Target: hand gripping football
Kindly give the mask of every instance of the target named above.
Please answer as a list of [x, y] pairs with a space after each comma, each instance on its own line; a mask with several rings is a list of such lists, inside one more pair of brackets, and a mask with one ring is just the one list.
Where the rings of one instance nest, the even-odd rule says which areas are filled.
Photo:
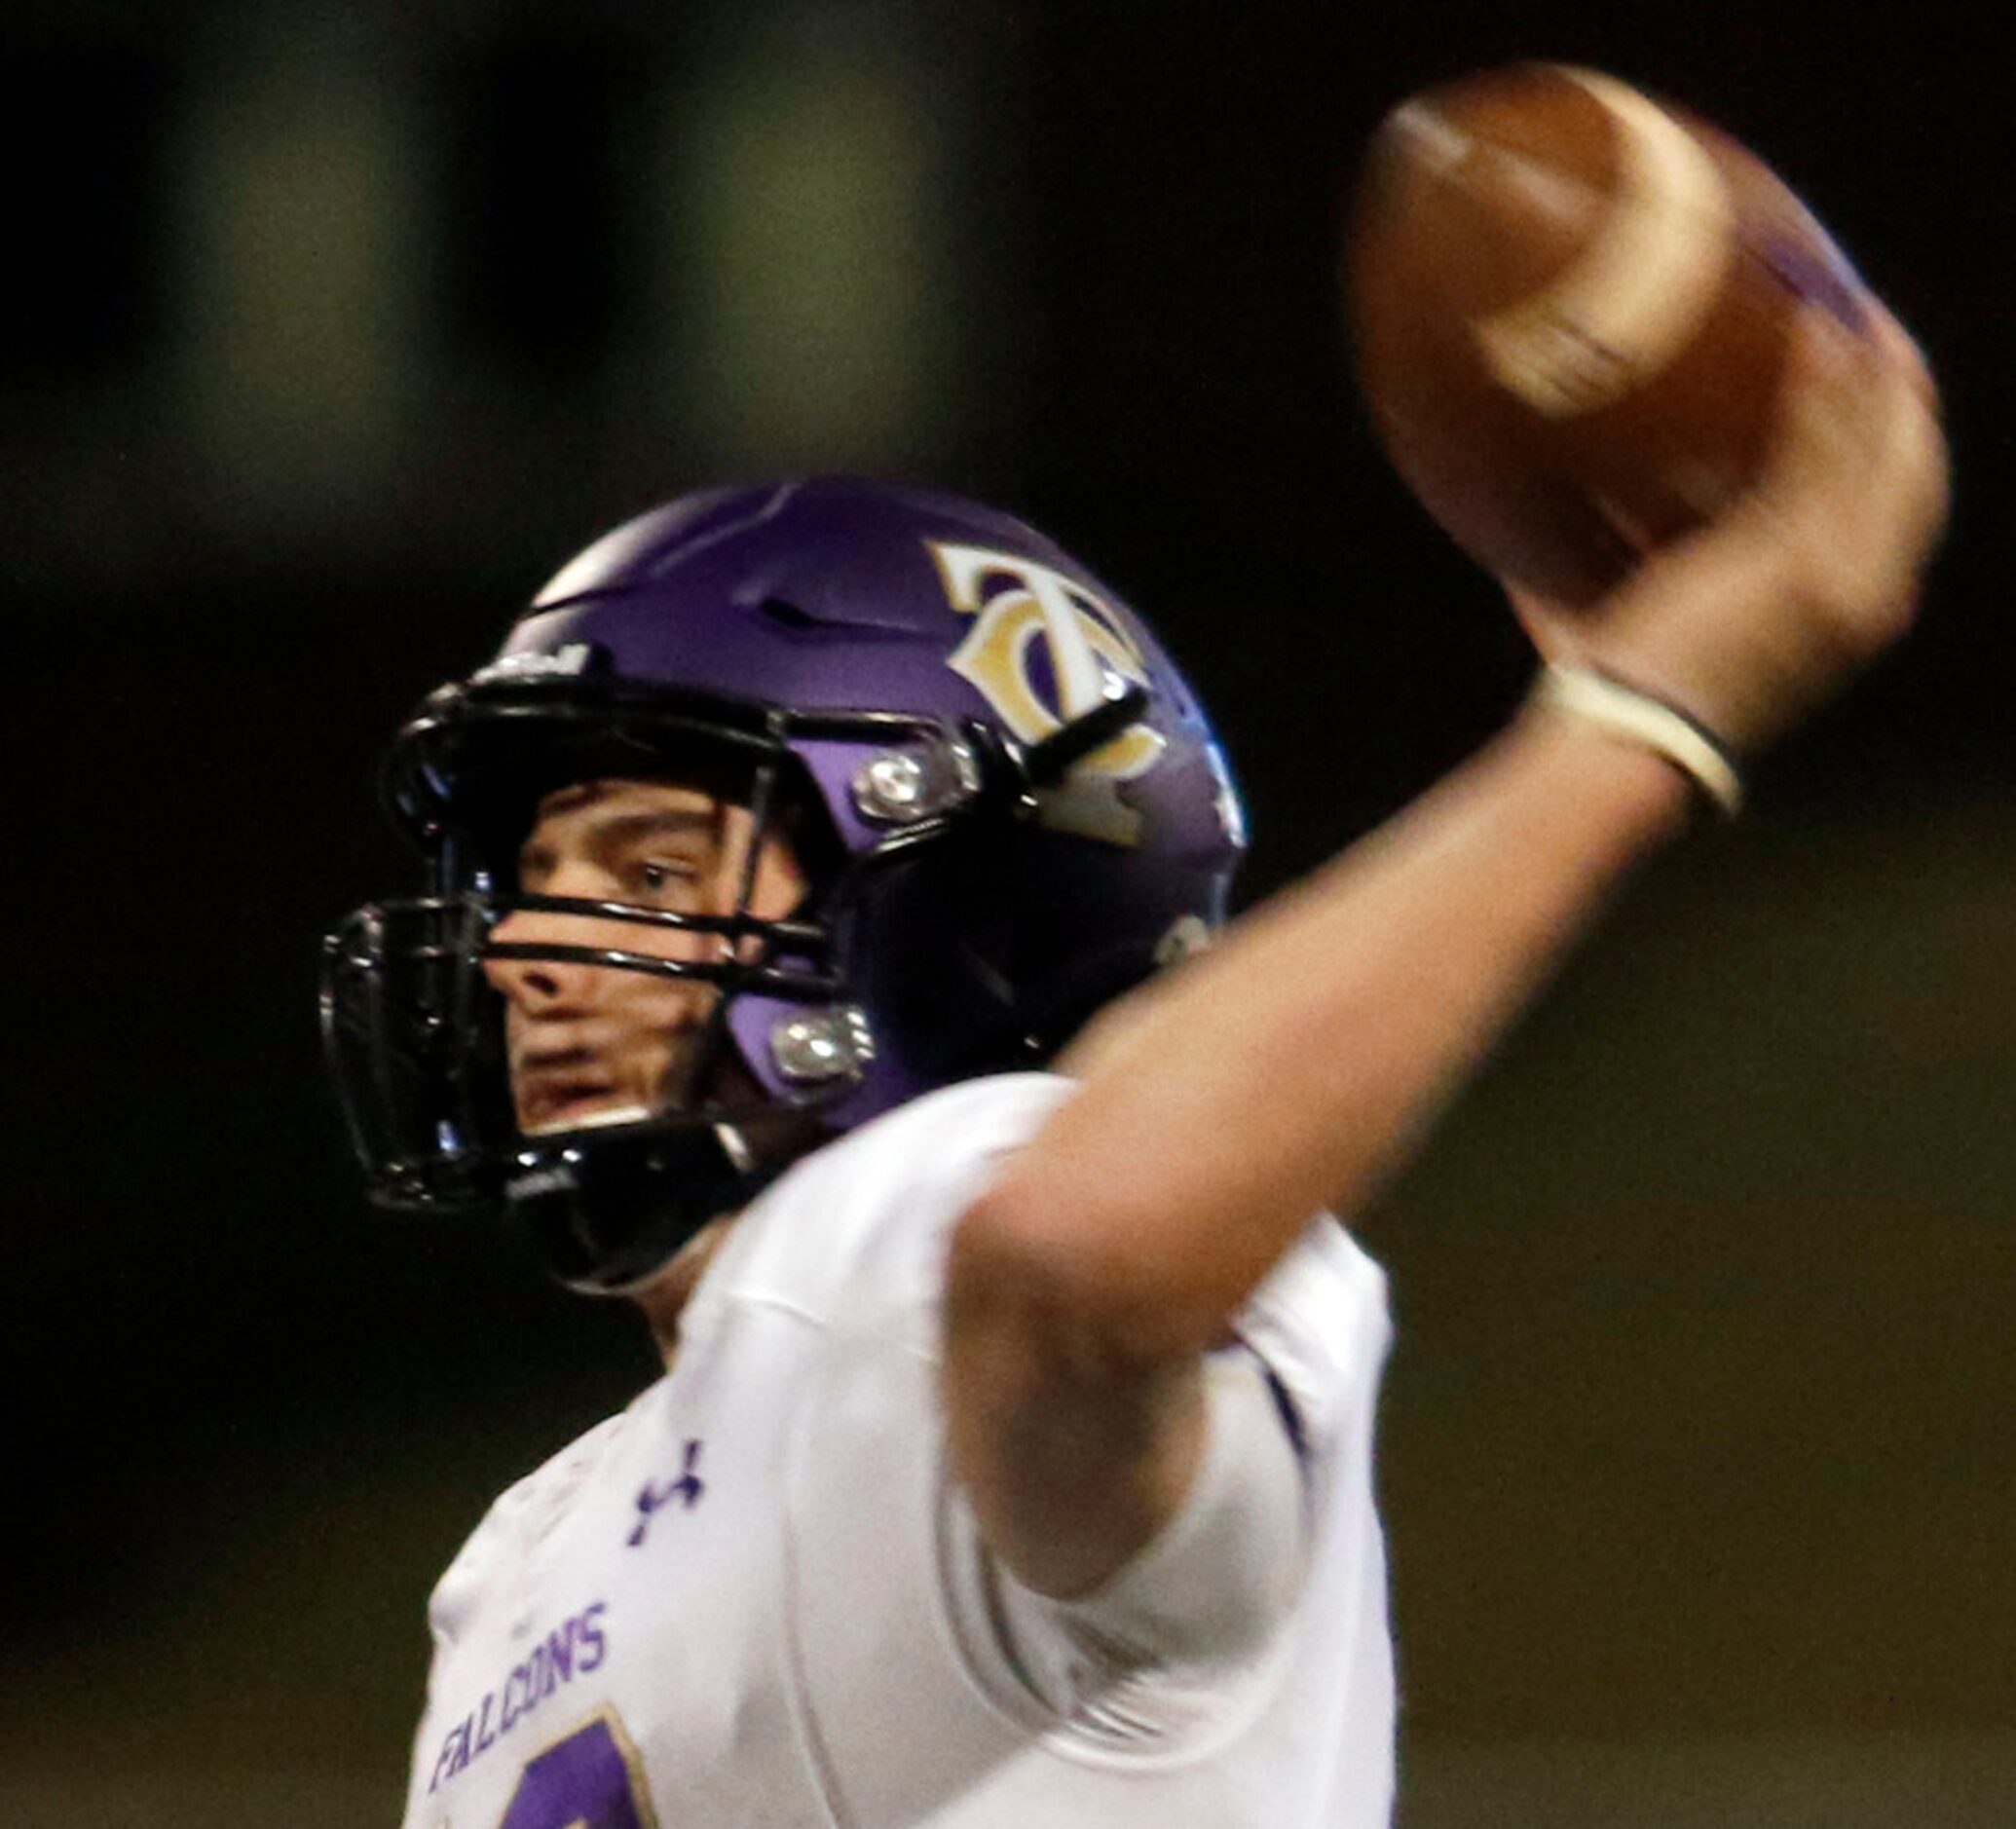
[[1868, 295], [1852, 268], [1794, 194], [1763, 163], [1727, 135], [1603, 74], [1557, 65], [1522, 64], [1470, 78], [1408, 99], [1384, 121], [1367, 157], [1347, 254], [1346, 286], [1360, 383], [1382, 440], [1403, 478], [1456, 541], [1488, 570], [1566, 603], [1589, 602], [1614, 584], [1646, 551], [1712, 518], [1757, 476], [1799, 306], [1814, 298], [1859, 328]]

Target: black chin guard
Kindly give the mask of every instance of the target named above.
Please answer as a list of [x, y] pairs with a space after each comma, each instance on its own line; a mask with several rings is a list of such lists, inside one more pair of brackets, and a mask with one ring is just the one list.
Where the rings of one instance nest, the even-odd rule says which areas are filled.
[[[617, 1135], [587, 1133], [540, 1138], [522, 1145], [502, 1189], [504, 1206], [527, 1229], [547, 1269], [566, 1286], [588, 1293], [620, 1293], [649, 1279], [713, 1218], [738, 1211], [786, 1167], [787, 1153], [773, 1148], [760, 1152], [740, 1129], [726, 1124], [652, 1131], [642, 1125]], [[581, 1147], [583, 1137], [594, 1137], [592, 1147]]]

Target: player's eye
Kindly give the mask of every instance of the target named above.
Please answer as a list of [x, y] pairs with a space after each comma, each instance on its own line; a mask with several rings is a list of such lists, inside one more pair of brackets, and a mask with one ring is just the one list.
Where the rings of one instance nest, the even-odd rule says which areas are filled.
[[638, 887], [648, 894], [661, 898], [688, 893], [697, 879], [697, 873], [691, 865], [671, 860], [650, 859], [639, 863], [634, 870], [634, 879]]

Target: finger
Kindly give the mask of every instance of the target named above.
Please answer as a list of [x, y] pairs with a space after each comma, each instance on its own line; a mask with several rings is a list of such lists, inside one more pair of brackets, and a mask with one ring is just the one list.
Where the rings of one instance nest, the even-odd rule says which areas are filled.
[[1919, 346], [1885, 308], [1873, 301], [1863, 330], [1851, 331], [1823, 307], [1809, 304], [1795, 319], [1773, 442], [1763, 477], [1764, 493], [1778, 504], [1818, 491], [1855, 487], [1857, 479], [1885, 466], [1906, 421], [1936, 420], [1936, 389]]
[[1759, 493], [1777, 504], [1802, 496], [1823, 480], [1838, 474], [1850, 463], [1849, 448], [1870, 440], [1872, 380], [1882, 372], [1874, 350], [1824, 308], [1809, 303], [1795, 318]]
[[1894, 490], [1913, 505], [1944, 504], [1947, 476], [1946, 442], [1939, 423], [1937, 392], [1921, 349], [1893, 317], [1884, 310], [1877, 321], [1875, 334], [1885, 365], [1876, 392], [1876, 402], [1884, 434], [1872, 481], [1877, 490]]
[[1919, 390], [1914, 374], [1906, 371], [1893, 376], [1890, 431], [1884, 469], [1876, 488], [1894, 492], [1900, 520], [1916, 533], [1921, 558], [1942, 530], [1950, 504], [1950, 457], [1934, 406]]
[[1836, 385], [1870, 362], [1872, 352], [1887, 334], [1873, 316], [1864, 329], [1849, 327], [1830, 307], [1809, 299], [1793, 315], [1786, 374], [1788, 382], [1804, 381], [1820, 385]]
[[1887, 308], [1879, 301], [1871, 300], [1869, 310], [1870, 328], [1868, 334], [1886, 363], [1906, 376], [1913, 390], [1925, 404], [1936, 410], [1938, 405], [1938, 389], [1923, 347]]
[[1862, 605], [1874, 627], [1904, 626], [1914, 584], [1945, 521], [1948, 496], [1948, 466], [1945, 442], [1932, 402], [1922, 392], [1922, 360], [1907, 340], [1885, 331], [1878, 354], [1883, 364], [1846, 406], [1832, 476], [1818, 476], [1803, 503], [1839, 584], [1831, 594], [1845, 605]]

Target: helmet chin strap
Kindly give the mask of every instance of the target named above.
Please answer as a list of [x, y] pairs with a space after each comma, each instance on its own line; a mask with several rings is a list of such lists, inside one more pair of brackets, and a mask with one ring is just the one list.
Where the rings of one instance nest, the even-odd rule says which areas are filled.
[[1031, 787], [1054, 785], [1077, 762], [1135, 725], [1147, 711], [1150, 695], [1146, 688], [1135, 682], [1121, 682], [1092, 708], [1021, 752], [1021, 768]]

